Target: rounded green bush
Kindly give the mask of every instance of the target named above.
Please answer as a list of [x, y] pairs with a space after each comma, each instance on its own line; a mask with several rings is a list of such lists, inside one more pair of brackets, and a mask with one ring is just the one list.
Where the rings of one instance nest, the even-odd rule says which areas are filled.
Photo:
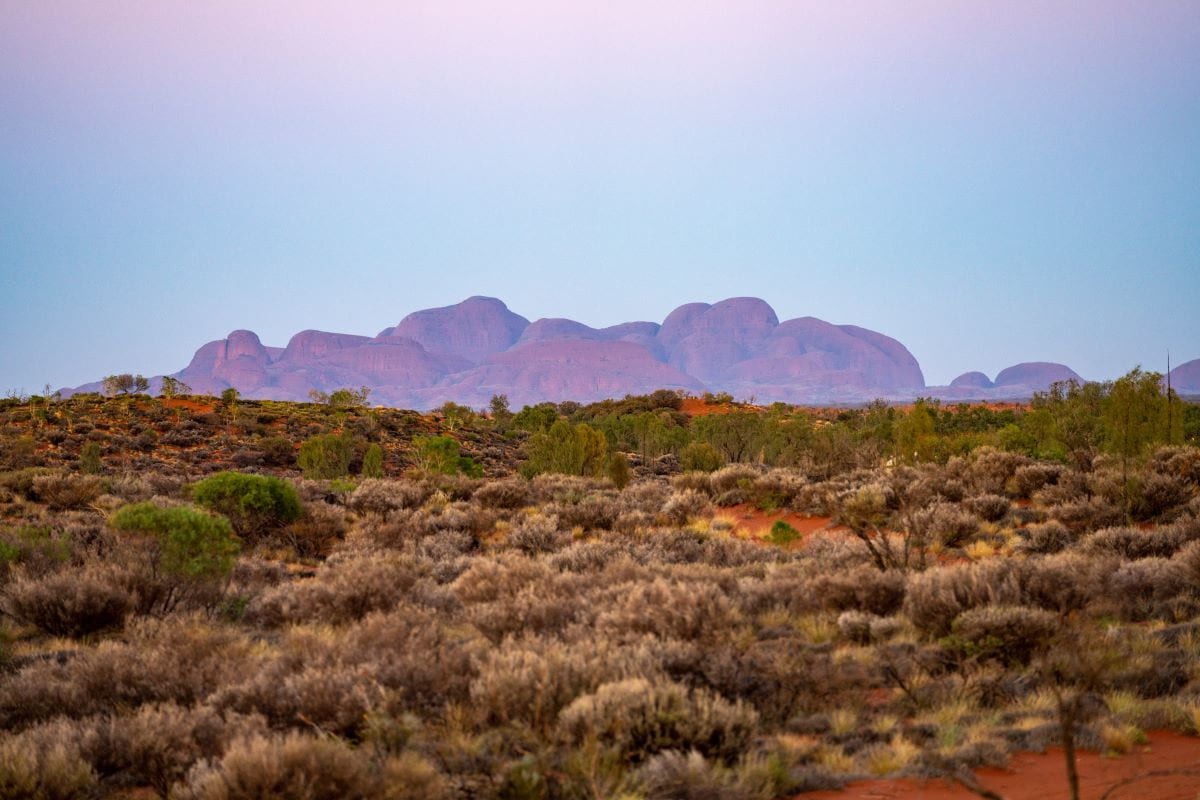
[[161, 567], [165, 573], [181, 577], [196, 578], [220, 577], [229, 573], [240, 550], [240, 541], [225, 518], [208, 514], [193, 508], [185, 507], [161, 508], [149, 502], [126, 505], [115, 513], [109, 523], [118, 530], [146, 533], [155, 537], [161, 548]]
[[288, 483], [278, 478], [234, 472], [221, 472], [199, 482], [192, 487], [193, 498], [200, 505], [228, 517], [238, 532], [244, 535], [255, 535], [274, 527], [280, 527], [296, 520], [302, 515], [302, 506], [296, 490]]

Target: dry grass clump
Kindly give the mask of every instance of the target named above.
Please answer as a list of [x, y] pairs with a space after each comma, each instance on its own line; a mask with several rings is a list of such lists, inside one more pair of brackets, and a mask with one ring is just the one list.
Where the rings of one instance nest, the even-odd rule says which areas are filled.
[[907, 580], [903, 573], [896, 571], [882, 572], [872, 567], [860, 566], [845, 572], [840, 572], [818, 576], [805, 590], [818, 599], [825, 608], [836, 611], [855, 610], [879, 616], [887, 616], [899, 610], [904, 601], [907, 590]]
[[37, 475], [33, 480], [33, 492], [39, 500], [46, 503], [50, 510], [61, 510], [85, 508], [95, 502], [105, 490], [105, 483], [99, 476], [64, 474]]
[[989, 605], [968, 610], [956, 617], [951, 627], [954, 639], [952, 647], [963, 651], [966, 655], [983, 660], [995, 659], [1008, 666], [1027, 663], [1037, 653], [1047, 646], [1061, 624], [1058, 615], [1041, 609], [1022, 606]]
[[1022, 594], [1019, 574], [1011, 563], [999, 559], [972, 564], [933, 569], [910, 578], [904, 609], [906, 614], [919, 629], [938, 636], [946, 635], [957, 617], [965, 611], [984, 605], [1019, 604]]
[[749, 800], [754, 797], [748, 787], [740, 785], [735, 774], [731, 771], [711, 762], [694, 749], [685, 754], [673, 749], [652, 756], [637, 772], [637, 782], [647, 800]]
[[1082, 610], [1109, 592], [1111, 576], [1118, 564], [1115, 558], [1089, 557], [1076, 552], [1066, 552], [1029, 560], [1021, 572], [1022, 603], [1061, 613]]
[[670, 496], [661, 508], [661, 517], [670, 525], [684, 525], [692, 519], [711, 516], [712, 506], [707, 497], [699, 492], [690, 491], [675, 492]]
[[1051, 521], [1045, 523], [1032, 525], [1020, 530], [1021, 540], [1018, 547], [1025, 552], [1036, 554], [1050, 554], [1059, 552], [1067, 548], [1074, 542], [1074, 538], [1070, 531], [1061, 522]]
[[78, 637], [121, 626], [134, 604], [134, 600], [114, 574], [114, 570], [100, 565], [89, 565], [81, 568], [70, 568], [39, 577], [19, 576], [7, 583], [0, 592], [0, 609], [19, 622], [30, 624], [53, 636]]
[[1015, 498], [1027, 499], [1032, 497], [1035, 493], [1047, 486], [1057, 482], [1063, 470], [1059, 465], [1039, 463], [1021, 465], [1014, 471], [1012, 476], [1007, 482], [1005, 487], [1006, 493]]
[[561, 549], [570, 539], [570, 535], [560, 528], [559, 516], [524, 515], [507, 534], [506, 542], [509, 546], [529, 556], [535, 556], [545, 553], [553, 553]]
[[969, 541], [979, 530], [979, 520], [972, 511], [965, 510], [956, 505], [940, 501], [911, 515], [910, 522], [913, 529], [919, 532], [925, 541], [938, 544], [943, 547], [956, 547]]
[[182, 800], [255, 800], [271, 797], [305, 800], [354, 800], [378, 797], [382, 782], [380, 771], [366, 753], [351, 748], [338, 740], [291, 733], [280, 736], [256, 736], [235, 742], [223, 756], [195, 768], [174, 795]]
[[[1189, 617], [1200, 608], [1200, 593], [1196, 592], [1187, 570], [1183, 564], [1170, 559], [1155, 557], [1150, 557], [1122, 564], [1112, 575], [1110, 580], [1111, 598], [1118, 608], [1122, 617], [1134, 622], [1154, 618], [1173, 620], [1178, 616]], [[1189, 598], [1180, 597], [1188, 590], [1192, 590]]]
[[[1020, 468], [1028, 465], [1031, 461], [1025, 456], [984, 446], [975, 450], [963, 462], [961, 469], [962, 480], [978, 494], [1003, 494], [1006, 486]], [[947, 468], [958, 472], [957, 466], [952, 459]]]
[[273, 538], [292, 549], [299, 558], [313, 558], [328, 554], [339, 540], [343, 539], [347, 531], [346, 514], [343, 508], [323, 501], [305, 502], [303, 515], [274, 534]]
[[516, 476], [485, 483], [474, 494], [474, 499], [484, 507], [496, 509], [517, 509], [529, 504], [532, 494], [529, 482]]
[[487, 723], [501, 725], [519, 721], [539, 730], [548, 730], [555, 724], [560, 710], [579, 696], [595, 690], [602, 683], [637, 677], [649, 678], [657, 676], [660, 670], [652, 640], [638, 640], [622, 646], [607, 638], [568, 643], [550, 637], [535, 636], [507, 640], [484, 657], [470, 689], [472, 707]]
[[418, 508], [426, 502], [433, 493], [434, 488], [430, 483], [399, 479], [387, 479], [369, 478], [361, 481], [355, 488], [347, 500], [347, 505], [353, 510], [359, 513], [376, 513], [385, 515], [394, 510]]
[[404, 554], [369, 552], [349, 555], [326, 561], [313, 578], [300, 582], [288, 582], [271, 588], [253, 601], [247, 611], [247, 620], [268, 627], [277, 627], [286, 623], [315, 622], [337, 624], [361, 619], [371, 612], [394, 608], [408, 596], [416, 583], [428, 572], [425, 566], [410, 556]]
[[1119, 526], [1124, 520], [1124, 514], [1118, 506], [1101, 497], [1088, 498], [1062, 502], [1047, 509], [1048, 516], [1064, 525], [1074, 534], [1078, 536], [1107, 527]]
[[706, 757], [729, 762], [744, 751], [754, 733], [757, 717], [755, 710], [739, 702], [731, 703], [706, 689], [690, 690], [676, 683], [635, 678], [601, 684], [595, 691], [578, 697], [560, 712], [558, 726], [563, 736], [577, 744], [593, 738], [605, 742], [632, 763], [639, 763], [664, 750], [696, 750]]
[[567, 529], [579, 528], [586, 531], [596, 531], [611, 530], [622, 510], [619, 501], [611, 494], [593, 494], [573, 503], [553, 503], [546, 507], [547, 512], [558, 517], [563, 527]]
[[118, 776], [120, 783], [131, 786], [148, 785], [165, 798], [173, 785], [184, 778], [192, 766], [203, 760], [218, 758], [235, 739], [266, 733], [262, 717], [222, 713], [208, 706], [183, 707], [169, 703], [143, 705], [133, 713], [95, 718], [82, 740], [87, 759], [102, 776]]
[[54, 723], [26, 731], [20, 735], [0, 735], [0, 796], [11, 798], [35, 798], [39, 800], [82, 800], [92, 796], [97, 784], [97, 776], [80, 752], [77, 730], [69, 723]]
[[[708, 480], [711, 494], [717, 498], [735, 490], [747, 491], [762, 474], [760, 470], [748, 465], [740, 464], [733, 464], [717, 470], [709, 475]], [[748, 499], [748, 494], [744, 496]]]
[[1200, 530], [1196, 530], [1194, 526], [1168, 526], [1145, 531], [1135, 527], [1116, 527], [1106, 528], [1091, 534], [1081, 540], [1079, 545], [1084, 551], [1099, 554], [1113, 554], [1125, 559], [1133, 560], [1153, 557], [1168, 558], [1186, 543], [1200, 537]]
[[983, 494], [968, 499], [965, 504], [970, 511], [982, 519], [989, 522], [998, 522], [1008, 515], [1012, 505], [1008, 498], [995, 494]]
[[615, 585], [609, 591], [610, 595], [596, 619], [596, 627], [617, 637], [630, 637], [648, 633], [664, 638], [698, 641], [729, 628], [736, 617], [736, 610], [718, 585], [704, 580], [683, 582], [659, 577], [651, 581], [639, 581], [630, 585]]

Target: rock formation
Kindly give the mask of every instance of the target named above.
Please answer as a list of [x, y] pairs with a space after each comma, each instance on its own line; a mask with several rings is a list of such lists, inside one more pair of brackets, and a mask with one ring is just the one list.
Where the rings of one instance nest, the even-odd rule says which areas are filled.
[[[375, 336], [306, 330], [294, 335], [285, 347], [265, 347], [254, 333], [243, 329], [201, 347], [177, 377], [199, 392], [216, 394], [232, 385], [245, 397], [304, 400], [312, 389], [328, 392], [343, 387], [369, 387], [373, 403], [429, 409], [449, 400], [479, 407], [494, 394], [507, 394], [514, 406], [548, 400], [590, 401], [663, 389], [723, 392], [760, 402], [857, 403], [880, 397], [902, 400], [928, 394], [957, 398], [1009, 397], [1046, 388], [1052, 381], [1079, 377], [1064, 365], [1041, 363], [1020, 364], [1002, 371], [993, 385], [983, 373], [965, 373], [947, 387], [926, 387], [919, 363], [898, 340], [854, 325], [835, 325], [810, 316], [780, 321], [772, 307], [759, 298], [735, 297], [714, 304], [690, 303], [674, 309], [661, 324], [640, 320], [597, 329], [569, 319], [549, 318], [529, 322], [497, 299], [476, 296], [454, 305], [413, 312]], [[1198, 369], [1184, 364], [1178, 370], [1185, 384]]]

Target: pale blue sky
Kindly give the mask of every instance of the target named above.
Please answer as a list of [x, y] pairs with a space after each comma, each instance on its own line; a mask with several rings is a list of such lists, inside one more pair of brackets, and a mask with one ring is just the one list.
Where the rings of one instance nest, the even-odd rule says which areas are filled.
[[667, 2], [649, 14], [640, 3], [462, 2], [254, 3], [36, 2], [0, 2], [0, 390], [79, 384], [119, 370], [156, 374], [184, 367], [195, 348], [236, 328], [250, 328], [276, 346], [304, 327], [372, 334], [413, 310], [487, 293], [529, 318], [564, 315], [595, 326], [662, 317], [683, 302], [749, 294], [765, 298], [782, 318], [805, 315], [877, 329], [907, 344], [933, 385], [975, 368], [990, 374], [1025, 359], [1062, 361], [1089, 378], [1113, 377], [1137, 363], [1160, 370], [1168, 346], [1177, 361], [1200, 357], [1200, 2], [854, 2], [831, 4], [779, 2]]

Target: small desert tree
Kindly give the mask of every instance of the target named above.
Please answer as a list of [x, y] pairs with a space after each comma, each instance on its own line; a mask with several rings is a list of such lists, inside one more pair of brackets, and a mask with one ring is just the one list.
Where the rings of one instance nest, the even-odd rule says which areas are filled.
[[1109, 636], [1087, 620], [1064, 614], [1057, 635], [1035, 663], [1036, 674], [1054, 697], [1071, 799], [1080, 799], [1079, 779], [1076, 761], [1076, 728], [1105, 709], [1097, 700], [1109, 686], [1112, 676], [1119, 674], [1128, 654], [1121, 651], [1119, 639]]
[[94, 441], [88, 441], [82, 446], [79, 463], [80, 471], [85, 474], [98, 474], [102, 472], [103, 466], [101, 459], [101, 449], [99, 443]]
[[514, 416], [509, 406], [509, 400], [507, 394], [497, 394], [492, 396], [489, 405], [489, 412], [493, 420], [497, 423], [502, 426], [506, 425]]
[[309, 391], [308, 396], [313, 402], [337, 408], [352, 408], [366, 406], [368, 397], [371, 391], [369, 387], [363, 386], [357, 390], [346, 388], [340, 388], [328, 393], [315, 389]]
[[179, 379], [169, 376], [162, 377], [161, 391], [161, 395], [165, 397], [170, 398], [191, 393], [191, 387]]
[[572, 425], [565, 420], [560, 419], [550, 426], [549, 430], [532, 435], [527, 445], [528, 458], [521, 470], [528, 476], [549, 472], [572, 475], [595, 476], [601, 475], [607, 464], [607, 442], [602, 432], [586, 424]]
[[144, 376], [125, 373], [105, 377], [102, 381], [103, 392], [107, 395], [112, 396], [146, 392], [149, 388], [149, 382]]
[[482, 477], [482, 468], [471, 458], [461, 455], [459, 442], [448, 436], [438, 436], [434, 437], [416, 437], [413, 442], [418, 462], [424, 471], [450, 475], [462, 473], [472, 477]]
[[372, 443], [368, 447], [363, 457], [363, 460], [361, 473], [363, 477], [370, 478], [378, 478], [383, 476], [383, 452], [381, 446], [377, 443]]
[[1162, 391], [1162, 376], [1154, 372], [1144, 372], [1138, 367], [1113, 383], [1104, 406], [1104, 422], [1108, 449], [1119, 457], [1121, 462], [1126, 511], [1130, 509], [1130, 488], [1129, 469], [1145, 452], [1151, 443], [1165, 434], [1166, 401]]
[[332, 479], [347, 475], [353, 453], [353, 440], [348, 434], [330, 434], [317, 435], [307, 440], [301, 445], [298, 456], [298, 463], [305, 476], [314, 479]]
[[613, 453], [608, 463], [607, 472], [609, 479], [619, 490], [624, 488], [630, 483], [631, 473], [628, 461], [623, 453]]

